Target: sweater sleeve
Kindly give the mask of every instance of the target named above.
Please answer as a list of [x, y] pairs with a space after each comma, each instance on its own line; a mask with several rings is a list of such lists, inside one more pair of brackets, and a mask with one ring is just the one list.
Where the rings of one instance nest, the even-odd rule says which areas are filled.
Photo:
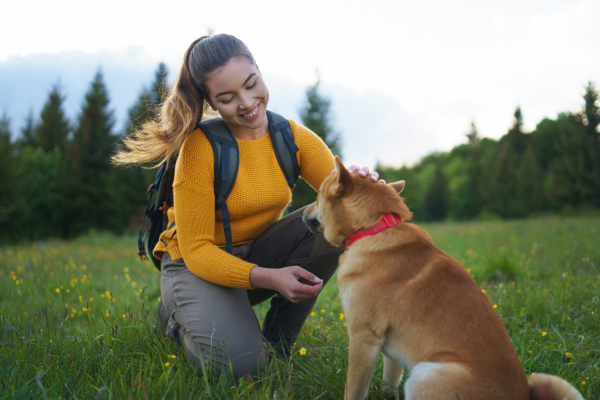
[[177, 233], [180, 252], [187, 266], [191, 272], [203, 279], [223, 286], [241, 288], [252, 289], [249, 280], [250, 271], [255, 265], [239, 259], [229, 254], [215, 245], [215, 200], [213, 187], [214, 183], [214, 155], [210, 143], [204, 134], [198, 130], [187, 139], [180, 152], [175, 170], [174, 191], [175, 220], [177, 224]]
[[309, 129], [299, 124], [292, 120], [289, 120], [292, 133], [295, 141], [300, 150], [297, 154], [297, 161], [301, 171], [300, 175], [311, 187], [317, 191], [325, 178], [331, 174], [331, 172], [335, 167], [334, 156], [321, 138]]

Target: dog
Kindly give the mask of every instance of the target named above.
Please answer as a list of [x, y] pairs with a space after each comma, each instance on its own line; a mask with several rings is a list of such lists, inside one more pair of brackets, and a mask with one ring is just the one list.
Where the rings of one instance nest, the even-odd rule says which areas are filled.
[[341, 301], [347, 324], [349, 339], [349, 360], [344, 399], [363, 399], [367, 397], [370, 383], [380, 352], [384, 355], [382, 395], [397, 399], [404, 367], [411, 373], [403, 389], [406, 400], [539, 399], [584, 399], [578, 391], [561, 378], [542, 374], [534, 374], [527, 378], [500, 318], [474, 280], [462, 266], [434, 245], [430, 236], [418, 226], [406, 222], [413, 217], [400, 195], [405, 185], [404, 181], [387, 184], [359, 178], [356, 172], [352, 175], [336, 156], [336, 171], [324, 180], [317, 195], [317, 200], [305, 209], [302, 219], [311, 231], [324, 234], [326, 240], [336, 246], [344, 245], [346, 250], [340, 258], [338, 281]]

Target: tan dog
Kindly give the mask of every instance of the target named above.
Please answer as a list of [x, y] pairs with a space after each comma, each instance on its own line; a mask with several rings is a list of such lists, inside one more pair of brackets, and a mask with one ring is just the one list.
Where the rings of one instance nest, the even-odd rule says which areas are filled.
[[[396, 398], [404, 367], [411, 371], [404, 388], [405, 399], [465, 400], [478, 399], [584, 399], [575, 389], [560, 378], [539, 374], [532, 375], [528, 380], [500, 318], [476, 283], [462, 266], [435, 246], [429, 235], [416, 225], [401, 222], [375, 234], [354, 241], [340, 258], [338, 281], [342, 306], [346, 316], [349, 336], [349, 362], [345, 393], [345, 399], [363, 399], [367, 397], [370, 381], [381, 351], [384, 355], [383, 389], [386, 395]], [[307, 207], [302, 218], [311, 229], [323, 234], [330, 243], [339, 246], [357, 231], [374, 226], [389, 212], [407, 222], [413, 216], [398, 194], [404, 189], [404, 180], [386, 185], [358, 178], [348, 172], [336, 156], [337, 173], [327, 178], [321, 186], [316, 202]]]

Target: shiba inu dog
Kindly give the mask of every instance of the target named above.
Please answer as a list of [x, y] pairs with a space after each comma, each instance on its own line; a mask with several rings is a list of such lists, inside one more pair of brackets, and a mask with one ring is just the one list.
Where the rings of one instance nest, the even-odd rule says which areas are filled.
[[475, 281], [461, 265], [434, 245], [430, 236], [417, 225], [406, 223], [413, 215], [398, 194], [404, 189], [405, 181], [388, 184], [362, 179], [348, 171], [336, 156], [336, 172], [322, 183], [316, 202], [306, 208], [303, 215], [304, 222], [311, 230], [323, 234], [332, 245], [345, 246], [338, 271], [339, 292], [347, 323], [349, 338], [349, 362], [345, 393], [345, 399], [363, 399], [367, 396], [370, 383], [380, 352], [384, 353], [383, 394], [398, 399], [398, 387], [405, 367], [411, 372], [404, 388], [405, 399], [465, 400], [522, 399], [583, 399], [576, 389], [560, 378], [542, 374], [534, 374], [527, 378], [500, 318]]

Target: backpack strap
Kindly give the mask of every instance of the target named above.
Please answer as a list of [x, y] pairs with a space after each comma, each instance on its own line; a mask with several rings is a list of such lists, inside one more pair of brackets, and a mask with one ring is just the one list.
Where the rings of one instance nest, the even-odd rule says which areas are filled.
[[214, 165], [214, 189], [216, 206], [214, 210], [221, 210], [226, 243], [225, 249], [228, 253], [232, 254], [232, 241], [231, 224], [226, 201], [235, 183], [237, 177], [239, 165], [239, 148], [237, 142], [224, 121], [219, 118], [211, 118], [201, 121], [198, 125], [204, 132], [212, 146], [215, 160]]
[[[294, 140], [290, 126], [289, 121], [282, 116], [276, 113], [270, 111], [266, 111], [268, 119], [272, 140], [274, 150], [276, 157], [290, 189], [294, 193], [295, 185], [300, 173], [300, 169], [297, 162], [296, 154], [299, 150]], [[288, 212], [293, 212], [291, 205], [288, 205]]]
[[280, 115], [270, 111], [266, 111], [267, 115], [275, 154], [289, 187], [293, 193], [295, 185], [300, 173], [300, 169], [297, 163], [296, 153], [300, 150], [294, 140], [290, 126], [289, 121]]

